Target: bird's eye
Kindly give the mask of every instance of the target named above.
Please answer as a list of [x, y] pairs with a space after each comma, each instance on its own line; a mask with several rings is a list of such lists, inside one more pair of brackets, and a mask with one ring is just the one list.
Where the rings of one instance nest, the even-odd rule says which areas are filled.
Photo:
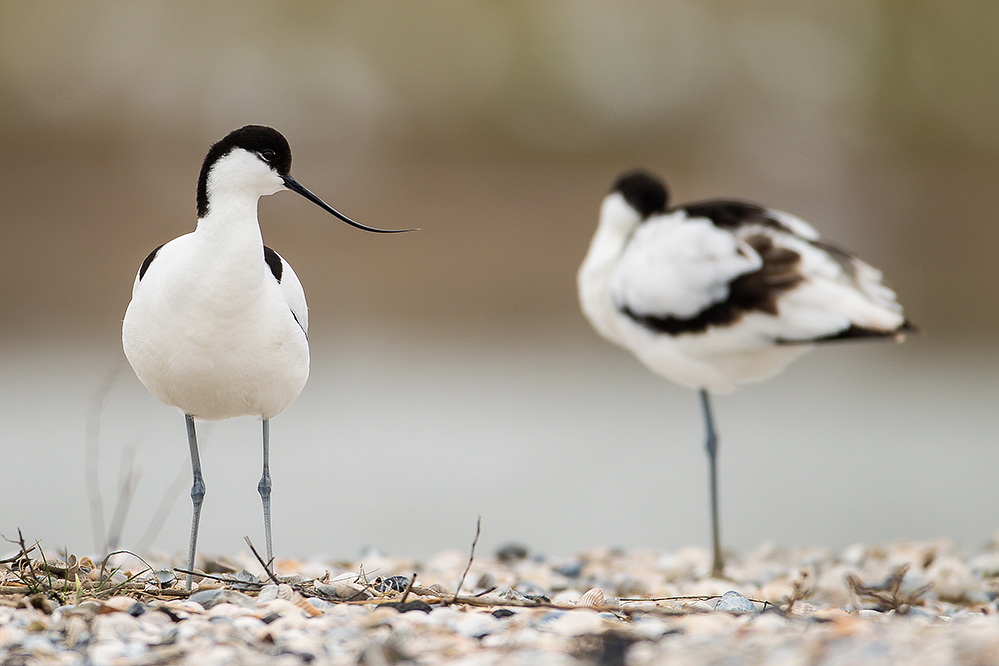
[[269, 149], [265, 149], [259, 153], [262, 158], [268, 163], [272, 161], [275, 157], [275, 152]]

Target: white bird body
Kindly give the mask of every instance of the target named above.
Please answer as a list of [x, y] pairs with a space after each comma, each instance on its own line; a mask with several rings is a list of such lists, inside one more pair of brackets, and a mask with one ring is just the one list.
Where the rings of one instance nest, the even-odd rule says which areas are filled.
[[241, 242], [218, 243], [217, 219], [200, 220], [197, 230], [163, 245], [143, 277], [136, 276], [132, 300], [124, 318], [123, 339], [125, 353], [141, 382], [161, 401], [200, 419], [217, 420], [250, 415], [270, 419], [285, 410], [303, 389], [309, 374], [309, 349], [307, 337], [307, 311], [303, 289], [291, 266], [281, 258], [280, 283], [264, 260], [264, 247], [259, 234], [240, 230]]
[[206, 197], [211, 203], [195, 230], [158, 247], [137, 274], [123, 326], [123, 348], [140, 381], [161, 401], [197, 418], [215, 420], [254, 415], [266, 420], [282, 412], [301, 393], [309, 374], [308, 320], [304, 289], [290, 265], [274, 251], [270, 261], [279, 263], [277, 270], [268, 263], [257, 217], [257, 199], [285, 188], [280, 176], [255, 154], [238, 147], [215, 161], [206, 181]]
[[622, 175], [602, 204], [598, 227], [577, 277], [579, 296], [583, 313], [602, 336], [634, 353], [649, 369], [680, 384], [700, 390], [705, 422], [709, 471], [713, 552], [712, 575], [722, 576], [717, 480], [717, 438], [708, 392], [729, 392], [742, 383], [766, 379], [821, 341], [855, 338], [901, 338], [910, 327], [891, 289], [883, 284], [881, 272], [822, 240], [811, 226], [791, 215], [740, 201], [711, 201], [669, 208], [666, 186], [649, 172], [637, 171]]
[[[811, 342], [856, 334], [893, 336], [905, 321], [892, 291], [882, 284], [880, 271], [821, 241], [813, 228], [794, 216], [737, 202], [719, 202], [652, 211], [646, 217], [616, 189], [603, 201], [599, 226], [577, 277], [582, 311], [601, 335], [631, 351], [653, 371], [685, 386], [722, 392], [772, 375], [812, 347]], [[761, 220], [747, 219], [736, 225], [721, 225], [696, 211], [718, 205], [747, 206]], [[762, 284], [750, 287], [762, 291], [747, 303], [732, 302], [739, 280], [755, 274]], [[771, 267], [763, 255], [776, 257]]]
[[156, 398], [183, 411], [186, 418], [193, 473], [192, 500], [194, 505], [188, 567], [193, 570], [201, 510], [205, 489], [197, 443], [195, 419], [219, 420], [242, 416], [257, 416], [262, 420], [263, 472], [257, 488], [262, 500], [268, 558], [272, 557], [270, 508], [271, 484], [269, 469], [269, 420], [287, 408], [303, 390], [309, 374], [308, 315], [303, 287], [290, 265], [278, 254], [264, 245], [257, 217], [258, 198], [287, 189], [298, 193], [350, 225], [369, 231], [387, 232], [354, 222], [325, 203], [290, 176], [291, 149], [283, 135], [269, 127], [248, 125], [232, 132], [209, 149], [202, 166], [197, 192], [198, 218], [196, 229], [154, 249], [141, 264], [122, 326], [123, 349], [138, 378]]

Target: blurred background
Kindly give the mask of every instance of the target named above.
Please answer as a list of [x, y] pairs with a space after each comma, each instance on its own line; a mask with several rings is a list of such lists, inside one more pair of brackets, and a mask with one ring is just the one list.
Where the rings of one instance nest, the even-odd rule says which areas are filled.
[[[903, 344], [843, 345], [817, 350], [772, 380], [719, 398], [723, 541], [739, 551], [763, 542], [841, 547], [854, 542], [946, 537], [977, 547], [999, 528], [997, 241], [999, 237], [999, 4], [983, 2], [558, 2], [32, 2], [0, 1], [0, 230], [0, 413], [3, 435], [0, 534], [96, 554], [120, 523], [119, 547], [183, 554], [189, 530], [189, 462], [182, 416], [151, 397], [124, 362], [119, 330], [137, 267], [152, 247], [194, 229], [196, 177], [208, 145], [244, 123], [272, 124], [291, 141], [296, 178], [343, 212], [371, 226], [422, 228], [418, 233], [387, 237], [358, 232], [289, 193], [266, 198], [258, 206], [265, 241], [293, 264], [310, 298], [312, 377], [298, 401], [272, 423], [275, 549], [279, 554], [354, 557], [365, 547], [414, 558], [453, 548], [466, 550], [482, 515], [482, 549], [513, 540], [554, 556], [600, 545], [667, 550], [708, 544], [706, 463], [696, 394], [652, 375], [626, 352], [600, 340], [578, 311], [574, 278], [595, 227], [600, 202], [618, 172], [642, 165], [665, 177], [677, 202], [717, 197], [741, 197], [795, 213], [884, 271], [922, 334]], [[247, 418], [201, 427], [207, 491], [200, 550], [231, 554], [263, 539], [256, 486], [260, 465], [259, 423]]]

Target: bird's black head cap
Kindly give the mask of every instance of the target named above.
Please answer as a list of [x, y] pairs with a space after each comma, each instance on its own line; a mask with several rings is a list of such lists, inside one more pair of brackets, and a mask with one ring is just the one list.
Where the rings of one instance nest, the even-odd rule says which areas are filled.
[[647, 219], [653, 215], [666, 212], [668, 200], [668, 193], [665, 183], [655, 175], [645, 170], [638, 169], [622, 174], [617, 180], [610, 192], [619, 192], [629, 204], [642, 215], [643, 219]]
[[225, 137], [211, 146], [203, 162], [198, 183], [197, 199], [198, 217], [203, 218], [208, 212], [207, 180], [209, 172], [215, 163], [234, 149], [239, 148], [255, 153], [279, 175], [286, 176], [290, 173], [292, 158], [290, 145], [281, 133], [270, 127], [258, 125], [247, 125], [231, 132]]

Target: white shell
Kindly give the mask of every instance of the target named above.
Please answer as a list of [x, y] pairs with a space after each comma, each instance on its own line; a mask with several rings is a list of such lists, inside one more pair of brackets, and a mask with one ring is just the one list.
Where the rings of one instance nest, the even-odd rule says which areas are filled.
[[601, 588], [591, 588], [582, 595], [577, 603], [578, 607], [596, 608], [604, 605], [605, 595]]
[[302, 610], [311, 617], [316, 617], [322, 615], [322, 611], [318, 610], [311, 602], [300, 593], [287, 584], [281, 584], [277, 586], [277, 598], [289, 601]]

